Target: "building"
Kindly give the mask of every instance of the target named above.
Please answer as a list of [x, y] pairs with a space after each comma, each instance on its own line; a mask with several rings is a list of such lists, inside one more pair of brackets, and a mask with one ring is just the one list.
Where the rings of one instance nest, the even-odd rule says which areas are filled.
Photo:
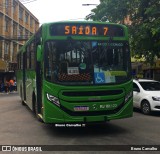
[[146, 61], [144, 57], [142, 58], [131, 57], [132, 67], [132, 76], [134, 77], [143, 78], [144, 72], [143, 74], [143, 69], [142, 69], [145, 62]]
[[152, 66], [148, 63], [144, 63], [142, 67], [143, 73], [143, 77], [145, 78], [152, 79], [160, 81], [160, 59], [156, 59], [158, 60], [155, 60]]
[[137, 59], [132, 57], [131, 59], [132, 65], [132, 74], [134, 78], [135, 76], [139, 78], [152, 79], [160, 81], [160, 59], [156, 59], [153, 63], [151, 66], [151, 64], [146, 62], [145, 58], [137, 58]]
[[9, 78], [13, 78], [15, 75], [14, 71], [15, 71], [17, 61], [16, 58], [17, 51], [21, 48], [27, 39], [37, 31], [39, 27], [39, 22], [37, 18], [18, 0], [0, 0], [0, 81], [1, 81], [9, 80]]

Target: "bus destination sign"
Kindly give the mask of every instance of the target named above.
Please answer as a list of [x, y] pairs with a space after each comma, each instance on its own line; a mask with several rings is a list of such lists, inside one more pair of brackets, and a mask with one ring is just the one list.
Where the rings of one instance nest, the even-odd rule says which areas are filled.
[[123, 27], [119, 26], [120, 25], [104, 24], [83, 24], [77, 23], [79, 24], [52, 24], [50, 27], [50, 34], [53, 36], [85, 36], [98, 36], [119, 37], [123, 37], [124, 35], [124, 31]]

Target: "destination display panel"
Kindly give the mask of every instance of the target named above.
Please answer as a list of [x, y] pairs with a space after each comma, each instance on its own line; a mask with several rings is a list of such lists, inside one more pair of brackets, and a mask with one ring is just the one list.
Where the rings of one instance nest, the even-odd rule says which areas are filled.
[[93, 24], [77, 23], [71, 24], [73, 23], [70, 23], [66, 24], [52, 24], [50, 27], [50, 35], [53, 36], [102, 36], [107, 37], [105, 36], [112, 37], [122, 37], [126, 34], [124, 34], [124, 30], [122, 26], [118, 25], [106, 24]]

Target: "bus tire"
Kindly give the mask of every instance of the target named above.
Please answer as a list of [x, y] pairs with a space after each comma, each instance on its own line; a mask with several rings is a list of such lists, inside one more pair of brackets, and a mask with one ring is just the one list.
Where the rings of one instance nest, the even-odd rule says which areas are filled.
[[33, 94], [32, 100], [33, 104], [33, 111], [36, 117], [39, 122], [43, 122], [43, 121], [38, 114], [40, 114], [38, 111], [38, 106], [35, 95]]
[[22, 90], [22, 85], [20, 88], [20, 91], [21, 103], [23, 106], [26, 106], [26, 104], [23, 99]]
[[24, 106], [26, 106], [26, 103], [22, 100], [21, 99], [21, 104]]

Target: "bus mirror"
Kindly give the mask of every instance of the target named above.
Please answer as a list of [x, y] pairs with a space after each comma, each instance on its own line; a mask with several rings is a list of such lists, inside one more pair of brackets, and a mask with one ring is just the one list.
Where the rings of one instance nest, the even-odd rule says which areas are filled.
[[37, 47], [37, 61], [40, 62], [41, 60], [41, 55], [42, 57], [41, 50], [41, 46], [39, 44]]

